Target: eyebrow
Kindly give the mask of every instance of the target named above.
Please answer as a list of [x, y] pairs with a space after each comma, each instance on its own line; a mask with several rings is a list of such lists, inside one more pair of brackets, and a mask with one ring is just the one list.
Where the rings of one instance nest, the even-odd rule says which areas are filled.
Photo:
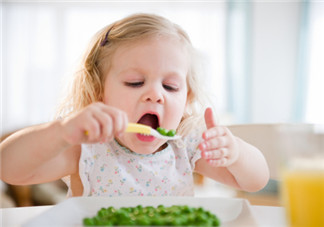
[[[142, 75], [145, 75], [145, 73], [143, 73], [143, 70], [137, 67], [133, 67], [125, 69], [124, 69], [120, 71], [119, 71], [117, 75], [121, 75], [126, 73], [129, 72], [134, 72], [138, 73]], [[164, 77], [169, 77], [182, 79], [181, 73], [180, 75], [178, 72], [174, 71], [169, 71], [171, 72], [166, 72], [164, 75]]]
[[129, 73], [134, 73], [139, 75], [143, 75], [143, 73], [141, 72], [142, 71], [136, 68], [126, 68], [128, 69], [124, 69], [116, 73], [118, 74], [115, 75], [120, 76], [125, 76]]

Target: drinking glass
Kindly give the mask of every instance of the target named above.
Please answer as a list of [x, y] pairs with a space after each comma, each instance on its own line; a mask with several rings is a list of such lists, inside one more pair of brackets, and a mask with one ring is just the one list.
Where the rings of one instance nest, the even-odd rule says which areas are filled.
[[281, 161], [281, 196], [283, 204], [285, 208], [288, 226], [295, 227], [315, 227], [324, 226], [324, 125], [306, 124], [292, 124], [288, 125], [283, 125], [279, 128], [280, 138], [280, 143], [282, 147]]

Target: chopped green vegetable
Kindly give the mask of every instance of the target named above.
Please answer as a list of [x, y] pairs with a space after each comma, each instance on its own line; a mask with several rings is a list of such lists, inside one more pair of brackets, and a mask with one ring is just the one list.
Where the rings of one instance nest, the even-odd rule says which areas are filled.
[[174, 135], [175, 137], [176, 131], [174, 130], [170, 130], [167, 134], [167, 136], [173, 137]]
[[158, 126], [157, 130], [161, 135], [166, 136], [168, 132], [166, 129], [159, 127]]
[[144, 207], [139, 205], [135, 207], [123, 207], [119, 209], [116, 209], [112, 207], [105, 208], [101, 208], [97, 213], [97, 215], [91, 218], [88, 217], [83, 219], [83, 225], [86, 226], [142, 226], [144, 225], [149, 226], [215, 226], [220, 226], [220, 221], [215, 215], [201, 207], [197, 208], [190, 207], [185, 205], [175, 205], [168, 207], [163, 206], [165, 205], [160, 205], [156, 208], [151, 206]]
[[168, 130], [161, 127], [159, 127], [156, 129], [161, 135], [166, 136], [172, 137], [176, 135], [176, 130]]

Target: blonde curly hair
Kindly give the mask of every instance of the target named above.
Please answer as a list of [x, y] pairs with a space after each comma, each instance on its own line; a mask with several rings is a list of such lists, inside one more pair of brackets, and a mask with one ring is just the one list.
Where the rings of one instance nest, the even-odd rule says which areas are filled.
[[196, 53], [187, 34], [182, 28], [163, 17], [157, 15], [143, 14], [134, 14], [107, 26], [102, 29], [95, 34], [86, 51], [81, 61], [81, 63], [73, 78], [72, 85], [63, 101], [58, 108], [57, 115], [64, 118], [74, 113], [79, 111], [88, 105], [94, 102], [103, 101], [105, 74], [109, 69], [111, 60], [117, 48], [122, 45], [158, 35], [163, 35], [175, 37], [181, 40], [191, 55], [191, 62], [187, 77], [188, 92], [186, 109], [177, 131], [183, 135], [187, 134], [192, 128], [197, 127], [197, 121], [201, 120], [201, 113], [205, 106], [205, 102], [203, 98], [202, 90], [200, 87], [197, 75], [197, 68], [195, 63]]

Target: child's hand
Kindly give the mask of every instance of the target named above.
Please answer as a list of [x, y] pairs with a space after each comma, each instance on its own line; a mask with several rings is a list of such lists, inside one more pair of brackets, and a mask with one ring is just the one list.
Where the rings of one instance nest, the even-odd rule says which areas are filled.
[[205, 120], [207, 129], [202, 136], [204, 140], [199, 146], [199, 148], [201, 151], [202, 158], [206, 159], [212, 166], [221, 167], [227, 167], [234, 163], [238, 159], [239, 155], [238, 146], [236, 141], [236, 137], [231, 133], [229, 129], [223, 126], [217, 125], [212, 112], [211, 108], [207, 108], [205, 112]]
[[63, 137], [69, 144], [74, 145], [83, 143], [87, 143], [108, 142], [112, 140], [115, 135], [119, 135], [125, 131], [128, 123], [128, 118], [126, 113], [118, 109], [104, 104], [100, 102], [98, 102], [90, 105], [85, 108], [71, 117], [67, 118], [62, 121], [63, 131]]

